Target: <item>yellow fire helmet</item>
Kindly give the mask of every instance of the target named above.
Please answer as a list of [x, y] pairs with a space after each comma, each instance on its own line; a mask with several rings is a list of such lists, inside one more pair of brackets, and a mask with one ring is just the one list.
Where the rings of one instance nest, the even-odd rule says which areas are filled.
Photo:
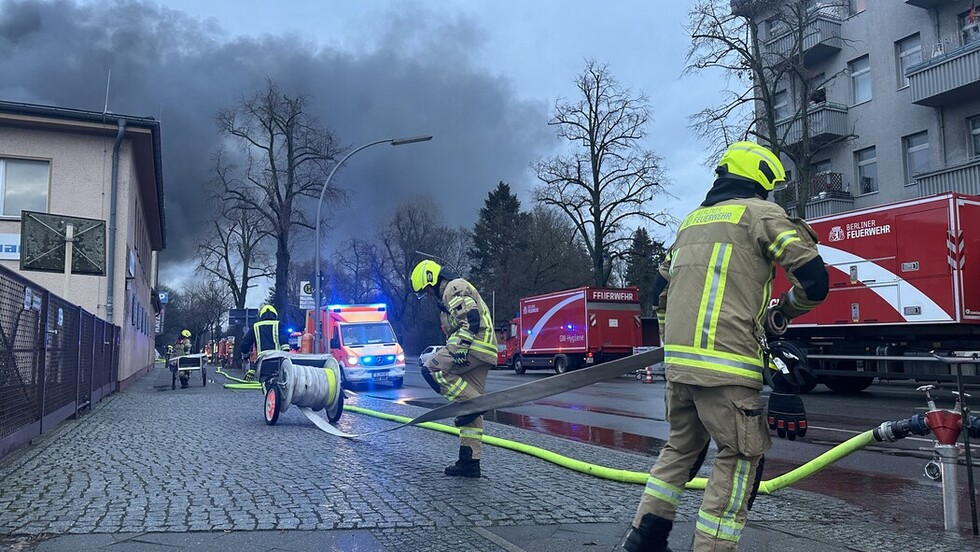
[[182, 336], [186, 338], [190, 338], [191, 337], [191, 333], [189, 330], [185, 329], [183, 331], [182, 329], [181, 336]]
[[267, 312], [271, 312], [274, 316], [278, 316], [278, 313], [274, 306], [270, 305], [265, 305], [261, 307], [259, 315], [262, 316], [266, 314]]
[[769, 192], [784, 187], [779, 185], [785, 183], [786, 177], [785, 169], [778, 157], [768, 149], [753, 142], [745, 141], [740, 141], [729, 146], [718, 163], [716, 173], [720, 176], [732, 175], [756, 182]]
[[429, 286], [435, 286], [441, 271], [441, 266], [436, 262], [429, 260], [424, 260], [416, 265], [411, 275], [411, 281], [412, 289], [420, 299], [424, 296], [425, 288]]

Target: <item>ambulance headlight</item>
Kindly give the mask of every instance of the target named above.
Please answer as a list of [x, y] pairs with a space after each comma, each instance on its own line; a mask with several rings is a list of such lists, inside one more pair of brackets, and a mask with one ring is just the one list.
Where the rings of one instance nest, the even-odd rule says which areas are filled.
[[398, 362], [404, 362], [406, 357], [404, 353], [400, 353], [398, 354], [397, 354], [396, 358]]
[[353, 355], [349, 355], [347, 359], [349, 365], [357, 365], [359, 361], [358, 357]]

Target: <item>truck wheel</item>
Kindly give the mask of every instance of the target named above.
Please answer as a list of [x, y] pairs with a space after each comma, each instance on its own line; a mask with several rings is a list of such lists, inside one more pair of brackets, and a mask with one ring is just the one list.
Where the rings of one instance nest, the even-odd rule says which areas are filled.
[[865, 390], [872, 385], [874, 377], [852, 377], [840, 376], [838, 377], [827, 377], [822, 380], [824, 384], [833, 391], [844, 394], [851, 394], [860, 392]]
[[816, 386], [819, 383], [816, 377], [812, 376], [804, 376], [804, 384], [800, 387], [799, 394], [806, 394], [812, 391]]
[[554, 362], [554, 369], [557, 374], [563, 374], [567, 372], [568, 364], [567, 358], [560, 355], [555, 357]]
[[277, 385], [271, 385], [266, 392], [265, 399], [265, 406], [264, 410], [265, 420], [268, 425], [274, 425], [277, 423], [281, 410], [281, 406], [282, 396]]
[[391, 384], [393, 388], [397, 389], [402, 387], [403, 385], [403, 377], [397, 377], [399, 378], [394, 378], [391, 380]]
[[526, 370], [520, 357], [521, 356], [515, 356], [513, 359], [513, 367], [516, 374], [524, 374]]

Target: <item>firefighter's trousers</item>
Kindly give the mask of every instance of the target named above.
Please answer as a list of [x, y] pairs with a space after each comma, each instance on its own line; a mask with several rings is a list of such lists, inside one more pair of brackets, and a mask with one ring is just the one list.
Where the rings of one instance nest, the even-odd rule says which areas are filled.
[[637, 528], [643, 515], [649, 513], [671, 520], [675, 518], [676, 507], [698, 455], [712, 438], [718, 449], [697, 518], [694, 551], [735, 551], [747, 518], [747, 500], [750, 494], [759, 460], [772, 444], [764, 416], [764, 404], [758, 390], [741, 386], [703, 387], [668, 381], [665, 391], [666, 417], [670, 426], [669, 437], [650, 473], [633, 525]]
[[[439, 393], [452, 402], [459, 402], [484, 394], [489, 370], [493, 367], [488, 363], [482, 362], [469, 355], [470, 366], [460, 367], [453, 366], [453, 357], [444, 346], [426, 364], [424, 370], [428, 370], [432, 378], [439, 385]], [[459, 428], [460, 432], [460, 446], [472, 448], [472, 460], [479, 460], [481, 456], [483, 429], [483, 416], [479, 416], [471, 422]]]

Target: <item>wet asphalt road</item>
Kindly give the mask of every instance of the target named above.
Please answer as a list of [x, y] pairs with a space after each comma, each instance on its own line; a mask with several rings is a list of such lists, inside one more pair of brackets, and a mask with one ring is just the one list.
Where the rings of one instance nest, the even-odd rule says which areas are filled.
[[[488, 415], [494, 421], [619, 450], [648, 454], [653, 462], [668, 432], [663, 403], [664, 380], [656, 377], [653, 384], [645, 384], [629, 375]], [[908, 438], [896, 443], [874, 444], [852, 454], [795, 486], [799, 488], [840, 498], [864, 507], [878, 505], [886, 516], [898, 522], [918, 518], [914, 512], [927, 509], [942, 512], [941, 484], [924, 477], [924, 466], [932, 456], [933, 440], [925, 438]], [[767, 458], [766, 479], [799, 466], [858, 433], [874, 428], [884, 421], [903, 419], [926, 410], [925, 395], [915, 390], [917, 383], [877, 383], [863, 393], [841, 396], [821, 385], [804, 397], [810, 428], [805, 438], [792, 442], [776, 438]], [[396, 390], [382, 386], [358, 392], [374, 397], [424, 406], [442, 405], [445, 401], [429, 388], [419, 374], [417, 365], [409, 364], [404, 388]], [[548, 377], [552, 372], [541, 370], [519, 375], [509, 370], [493, 370], [488, 381], [488, 392]], [[940, 408], [953, 408], [952, 386], [933, 392]], [[969, 514], [965, 465], [959, 473], [962, 493], [961, 517]], [[980, 448], [974, 446], [974, 465], [980, 466]], [[935, 528], [936, 516], [930, 516], [929, 527]], [[980, 389], [968, 389], [976, 396], [980, 399]], [[974, 475], [980, 479], [980, 469]]]

